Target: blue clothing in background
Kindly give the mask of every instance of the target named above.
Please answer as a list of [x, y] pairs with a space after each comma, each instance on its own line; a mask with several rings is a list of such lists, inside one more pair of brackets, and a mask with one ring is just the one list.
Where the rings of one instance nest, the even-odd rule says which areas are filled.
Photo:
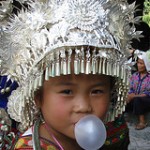
[[18, 86], [17, 82], [15, 81], [11, 82], [13, 81], [10, 79], [9, 80], [7, 76], [0, 76], [0, 108], [2, 108], [6, 109], [8, 100], [8, 98], [13, 90], [15, 90]]

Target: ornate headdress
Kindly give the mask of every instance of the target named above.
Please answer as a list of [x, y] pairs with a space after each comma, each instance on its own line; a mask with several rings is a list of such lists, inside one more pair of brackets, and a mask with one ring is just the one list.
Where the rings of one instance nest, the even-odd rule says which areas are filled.
[[[124, 111], [126, 102], [125, 100], [128, 89], [128, 79], [130, 72], [126, 63], [127, 51], [133, 38], [138, 38], [140, 33], [140, 32], [135, 31], [134, 23], [138, 22], [138, 18], [134, 18], [135, 4], [129, 5], [122, 0], [39, 0], [35, 2], [29, 0], [25, 3], [29, 4], [27, 9], [23, 8], [18, 14], [11, 17], [7, 27], [3, 28], [3, 32], [1, 32], [2, 47], [1, 54], [1, 58], [3, 61], [3, 72], [9, 74], [12, 78], [18, 82], [19, 86], [12, 94], [9, 99], [8, 106], [8, 111], [11, 117], [17, 121], [22, 123], [24, 127], [32, 125], [34, 118], [34, 114], [36, 111], [36, 107], [33, 99], [34, 93], [43, 83], [43, 76], [45, 76], [45, 80], [47, 80], [51, 77], [70, 74], [71, 72], [71, 61], [74, 61], [74, 73], [77, 74], [81, 73], [90, 74], [103, 74], [112, 76], [116, 78], [117, 84], [116, 93], [117, 91], [117, 98], [114, 103], [111, 116], [106, 119], [108, 121], [112, 120]], [[74, 55], [74, 59], [72, 60], [72, 55]]]

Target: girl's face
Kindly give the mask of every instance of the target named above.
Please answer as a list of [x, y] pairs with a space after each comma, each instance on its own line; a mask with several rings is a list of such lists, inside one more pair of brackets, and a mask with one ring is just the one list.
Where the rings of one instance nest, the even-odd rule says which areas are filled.
[[142, 59], [138, 59], [137, 63], [138, 71], [141, 73], [145, 73], [146, 71], [147, 73], [146, 68], [144, 61]]
[[110, 77], [103, 75], [89, 75], [81, 74], [79, 75], [70, 75], [58, 77], [50, 78], [50, 80], [49, 81], [45, 81], [43, 88], [43, 94], [42, 99], [40, 103], [40, 106], [44, 119], [48, 125], [53, 131], [56, 134], [62, 134], [66, 136], [74, 139], [75, 138], [74, 133], [74, 127], [77, 122], [83, 117], [89, 114], [93, 114], [97, 116], [103, 120], [106, 114], [109, 105], [111, 92], [110, 85]]

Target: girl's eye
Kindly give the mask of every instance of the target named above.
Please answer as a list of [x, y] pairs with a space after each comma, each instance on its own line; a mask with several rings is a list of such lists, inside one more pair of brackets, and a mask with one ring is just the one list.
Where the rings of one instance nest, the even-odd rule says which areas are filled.
[[90, 93], [93, 94], [102, 94], [103, 92], [103, 90], [95, 89], [97, 90], [94, 90]]
[[73, 93], [72, 90], [64, 90], [60, 92], [60, 93], [68, 95], [71, 95]]

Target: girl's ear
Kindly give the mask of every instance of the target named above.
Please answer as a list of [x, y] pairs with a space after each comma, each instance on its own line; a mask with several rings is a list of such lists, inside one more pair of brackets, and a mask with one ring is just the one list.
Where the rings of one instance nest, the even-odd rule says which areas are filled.
[[38, 108], [40, 108], [42, 104], [42, 94], [43, 96], [42, 92], [43, 94], [42, 89], [41, 87], [40, 90], [39, 88], [36, 92], [35, 90], [34, 96], [34, 100], [37, 107]]

